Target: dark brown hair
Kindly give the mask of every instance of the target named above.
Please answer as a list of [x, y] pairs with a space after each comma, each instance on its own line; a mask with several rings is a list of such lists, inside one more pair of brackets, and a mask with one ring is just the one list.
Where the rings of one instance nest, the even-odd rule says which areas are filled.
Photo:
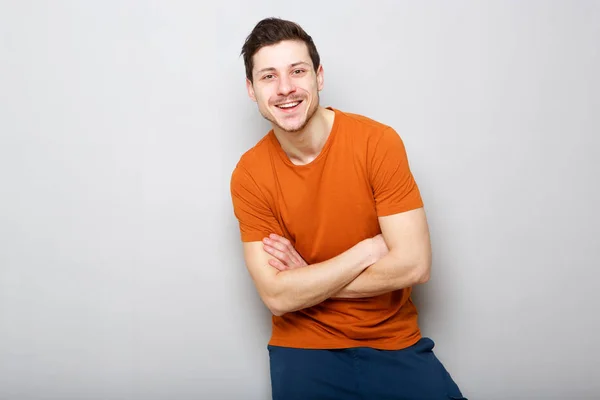
[[305, 32], [301, 26], [294, 22], [276, 18], [265, 18], [257, 23], [253, 30], [248, 36], [242, 48], [241, 54], [244, 59], [246, 73], [246, 77], [253, 83], [252, 72], [254, 65], [253, 60], [253, 56], [263, 47], [275, 44], [285, 40], [298, 40], [304, 42], [307, 46], [309, 53], [315, 72], [320, 65], [320, 57], [312, 38]]

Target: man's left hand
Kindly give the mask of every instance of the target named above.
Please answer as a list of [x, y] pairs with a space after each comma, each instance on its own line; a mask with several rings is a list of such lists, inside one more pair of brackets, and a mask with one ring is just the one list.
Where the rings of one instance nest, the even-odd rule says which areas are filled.
[[267, 238], [263, 238], [264, 250], [276, 259], [269, 260], [269, 265], [281, 271], [304, 267], [308, 265], [291, 244], [289, 240], [276, 234], [272, 234]]

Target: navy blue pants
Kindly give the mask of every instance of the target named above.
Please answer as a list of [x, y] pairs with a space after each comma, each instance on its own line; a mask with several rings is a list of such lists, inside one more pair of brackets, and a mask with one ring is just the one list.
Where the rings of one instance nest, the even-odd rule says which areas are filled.
[[429, 338], [424, 337], [414, 345], [401, 350], [380, 350], [364, 347], [334, 350], [301, 349], [273, 346], [268, 346], [270, 361], [270, 369], [273, 400], [420, 400], [433, 400], [464, 399], [459, 389], [443, 365], [433, 353], [434, 342]]

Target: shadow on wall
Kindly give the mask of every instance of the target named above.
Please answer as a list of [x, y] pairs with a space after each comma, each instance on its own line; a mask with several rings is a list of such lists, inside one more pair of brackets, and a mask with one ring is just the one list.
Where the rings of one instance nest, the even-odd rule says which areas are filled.
[[419, 315], [419, 320], [427, 319], [427, 315], [429, 315], [432, 307], [434, 307], [431, 297], [428, 293], [429, 292], [427, 287], [425, 287], [426, 283], [425, 285], [418, 285], [414, 286], [411, 294], [411, 298], [413, 302], [417, 308]]
[[228, 277], [226, 284], [226, 292], [231, 300], [226, 302], [232, 306], [230, 313], [234, 318], [235, 322], [238, 326], [239, 332], [246, 332], [248, 340], [256, 341], [255, 345], [258, 347], [266, 347], [271, 334], [271, 314], [260, 298], [253, 281], [247, 269], [243, 255], [243, 248], [239, 238], [237, 221], [233, 221], [232, 225], [228, 231], [228, 238], [222, 243], [235, 243], [235, 246], [228, 247], [225, 254], [229, 254]]

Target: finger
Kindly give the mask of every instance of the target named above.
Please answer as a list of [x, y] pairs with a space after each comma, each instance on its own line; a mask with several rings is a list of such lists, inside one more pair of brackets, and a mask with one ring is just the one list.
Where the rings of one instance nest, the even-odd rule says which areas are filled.
[[281, 271], [283, 271], [287, 269], [287, 266], [278, 260], [276, 259], [270, 259], [269, 261], [269, 265]]
[[270, 234], [268, 238], [269, 239], [275, 241], [279, 241], [283, 238], [282, 237], [276, 234]]
[[268, 245], [263, 246], [263, 247], [265, 251], [278, 259], [282, 261], [285, 261], [285, 253], [282, 252]]
[[286, 238], [282, 236], [276, 234], [272, 234], [268, 236], [273, 240], [283, 243], [285, 245], [290, 245], [291, 242]]
[[288, 267], [302, 266], [307, 265], [303, 259], [291, 244], [289, 240], [280, 236], [274, 234], [270, 234], [269, 238], [264, 238], [263, 242], [273, 248], [275, 248], [285, 255], [277, 258], [287, 263]]
[[283, 252], [287, 251], [287, 247], [282, 243], [276, 240], [268, 239], [270, 238], [266, 238], [262, 241], [266, 244]]
[[290, 253], [290, 254], [294, 255], [296, 252], [295, 248], [292, 245], [288, 240], [287, 243], [283, 243], [283, 244]]
[[[271, 254], [272, 254], [282, 262], [286, 264], [289, 267], [294, 267], [296, 263], [296, 262], [291, 256], [291, 255], [287, 249], [281, 247], [276, 244], [273, 245], [269, 245], [270, 248], [271, 246]], [[277, 248], [276, 248], [272, 246], [277, 246]]]
[[292, 253], [289, 253], [288, 258], [289, 256], [290, 263], [292, 263], [295, 265], [301, 265], [301, 260], [297, 256]]
[[[297, 251], [290, 241], [291, 240], [285, 239], [287, 238], [279, 237], [281, 238], [277, 241], [280, 243], [284, 245], [285, 247], [285, 251], [289, 252], [291, 258], [296, 260], [299, 261], [302, 259]], [[282, 248], [278, 246], [279, 250], [280, 249]]]
[[283, 262], [285, 262], [285, 254], [282, 252], [272, 247], [268, 246], [266, 246], [265, 250], [274, 257]]
[[292, 247], [290, 251], [290, 256], [293, 261], [297, 264], [300, 265], [304, 265], [305, 263], [305, 262], [298, 252]]
[[275, 234], [271, 234], [269, 238], [266, 239], [266, 242], [271, 244], [271, 245], [284, 252], [289, 252], [290, 256], [290, 260], [296, 262], [301, 262], [302, 258], [299, 255], [296, 250], [288, 239], [284, 237]]
[[290, 256], [289, 252], [285, 251], [281, 251], [277, 250], [278, 251], [280, 256], [278, 257], [277, 258], [284, 263], [289, 267], [292, 267], [294, 263], [291, 257]]
[[288, 247], [284, 244], [280, 242], [275, 242], [271, 244], [271, 245], [281, 251], [287, 253], [289, 253], [289, 251]]

